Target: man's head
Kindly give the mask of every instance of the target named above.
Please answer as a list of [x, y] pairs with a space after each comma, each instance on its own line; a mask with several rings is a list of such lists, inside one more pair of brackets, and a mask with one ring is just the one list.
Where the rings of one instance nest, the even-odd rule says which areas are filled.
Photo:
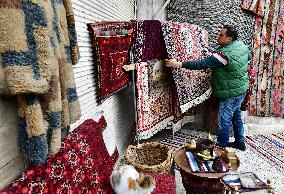
[[224, 25], [226, 26], [222, 27], [220, 31], [217, 39], [217, 43], [221, 46], [227, 45], [228, 44], [236, 40], [237, 40], [238, 36], [238, 33], [235, 27], [228, 25]]

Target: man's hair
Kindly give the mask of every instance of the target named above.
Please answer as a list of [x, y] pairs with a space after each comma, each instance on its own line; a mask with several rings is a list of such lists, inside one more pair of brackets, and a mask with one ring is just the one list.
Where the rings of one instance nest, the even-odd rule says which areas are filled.
[[234, 41], [238, 39], [238, 33], [237, 29], [233, 26], [229, 25], [225, 25], [222, 27], [228, 30], [226, 30], [226, 34], [228, 37], [232, 37], [232, 41]]

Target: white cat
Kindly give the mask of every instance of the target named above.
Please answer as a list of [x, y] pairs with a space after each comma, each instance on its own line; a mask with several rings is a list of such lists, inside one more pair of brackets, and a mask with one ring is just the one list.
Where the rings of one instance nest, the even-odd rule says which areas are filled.
[[110, 178], [111, 185], [114, 190], [117, 194], [149, 194], [153, 191], [155, 187], [155, 183], [153, 178], [150, 176], [144, 176], [143, 174], [139, 174], [135, 168], [133, 166], [129, 165], [125, 165], [115, 168], [113, 171]]

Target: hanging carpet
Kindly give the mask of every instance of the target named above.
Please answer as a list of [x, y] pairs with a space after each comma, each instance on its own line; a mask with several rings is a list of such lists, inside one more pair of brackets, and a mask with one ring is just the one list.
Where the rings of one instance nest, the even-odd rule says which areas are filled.
[[95, 23], [89, 24], [89, 28], [91, 37], [93, 42], [94, 50], [94, 59], [96, 74], [96, 85], [97, 89], [98, 101], [101, 102], [110, 96], [124, 88], [129, 84], [130, 79], [128, 73], [121, 67], [129, 64], [129, 54], [130, 42], [132, 30], [132, 22], [99, 22]]
[[243, 9], [247, 11], [249, 11], [260, 16], [263, 16], [263, 12], [261, 11], [263, 11], [262, 7], [263, 5], [261, 4], [266, 3], [262, 0], [242, 0], [241, 7]]
[[136, 80], [137, 96], [137, 134], [139, 139], [145, 139], [150, 137], [155, 134], [159, 131], [166, 128], [170, 123], [173, 119], [173, 95], [172, 91], [173, 89], [173, 85], [169, 76], [168, 70], [165, 66], [164, 60], [151, 60], [153, 61], [138, 63], [136, 66], [137, 76]]
[[283, 45], [284, 36], [283, 32], [284, 22], [284, 1], [280, 0], [272, 0], [267, 3], [263, 0], [257, 1], [257, 9], [251, 10], [256, 14], [255, 29], [253, 41], [253, 65], [251, 71], [252, 81], [250, 86], [251, 88], [251, 93], [249, 101], [249, 114], [257, 116], [265, 116], [284, 117], [284, 103], [283, 99], [284, 95], [283, 88], [284, 90], [283, 65]]
[[[208, 50], [207, 32], [203, 30], [198, 26], [189, 24], [174, 22], [163, 22], [162, 25], [163, 33], [168, 53], [170, 58], [174, 58], [178, 61], [199, 60], [211, 54]], [[173, 68], [171, 69], [177, 90], [178, 98], [182, 114], [191, 108], [203, 102], [210, 97], [211, 93], [211, 88], [210, 84], [211, 78], [211, 70], [190, 70], [182, 68]]]
[[71, 0], [59, 1], [5, 1], [0, 2], [0, 55], [2, 67], [0, 70], [5, 77], [6, 85], [6, 90], [12, 95], [17, 96], [18, 106], [18, 144], [21, 153], [25, 154], [32, 163], [37, 165], [45, 163], [48, 154], [52, 155], [58, 152], [60, 148], [61, 138], [61, 130], [69, 128], [70, 124], [76, 122], [80, 117], [80, 109], [73, 72], [73, 66], [79, 61], [79, 54], [76, 35], [74, 15], [71, 4]]
[[132, 63], [145, 62], [152, 60], [158, 60], [165, 59], [168, 57], [164, 40], [161, 27], [161, 22], [157, 20], [136, 20], [135, 23], [133, 31], [132, 44], [131, 42], [132, 47], [131, 49], [133, 53]]
[[[137, 91], [137, 125], [138, 137], [143, 139], [148, 138], [166, 127], [174, 130], [172, 131], [177, 131], [185, 124], [193, 120], [193, 116], [195, 112], [195, 109], [190, 109], [186, 112], [182, 114], [179, 106], [179, 102], [177, 98], [177, 93], [175, 89], [170, 70], [164, 66], [164, 62], [162, 59], [168, 58], [160, 20], [139, 20], [135, 22], [132, 38], [132, 59], [131, 57], [132, 63], [137, 63], [136, 67], [137, 73], [136, 83]], [[162, 109], [161, 114], [164, 115], [160, 117], [157, 110]], [[149, 107], [152, 107], [152, 113], [150, 112]], [[159, 107], [162, 105], [167, 107]], [[155, 104], [156, 100], [158, 104]]]

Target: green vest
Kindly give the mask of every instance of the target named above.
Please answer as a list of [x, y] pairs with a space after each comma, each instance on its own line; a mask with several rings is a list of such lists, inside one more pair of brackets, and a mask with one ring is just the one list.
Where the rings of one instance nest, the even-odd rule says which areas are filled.
[[224, 53], [229, 59], [227, 64], [223, 67], [213, 69], [212, 74], [212, 93], [214, 97], [221, 98], [226, 98], [238, 96], [245, 93], [249, 87], [248, 74], [247, 72], [249, 51], [247, 46], [241, 41], [235, 41], [230, 44], [223, 47], [218, 50]]

